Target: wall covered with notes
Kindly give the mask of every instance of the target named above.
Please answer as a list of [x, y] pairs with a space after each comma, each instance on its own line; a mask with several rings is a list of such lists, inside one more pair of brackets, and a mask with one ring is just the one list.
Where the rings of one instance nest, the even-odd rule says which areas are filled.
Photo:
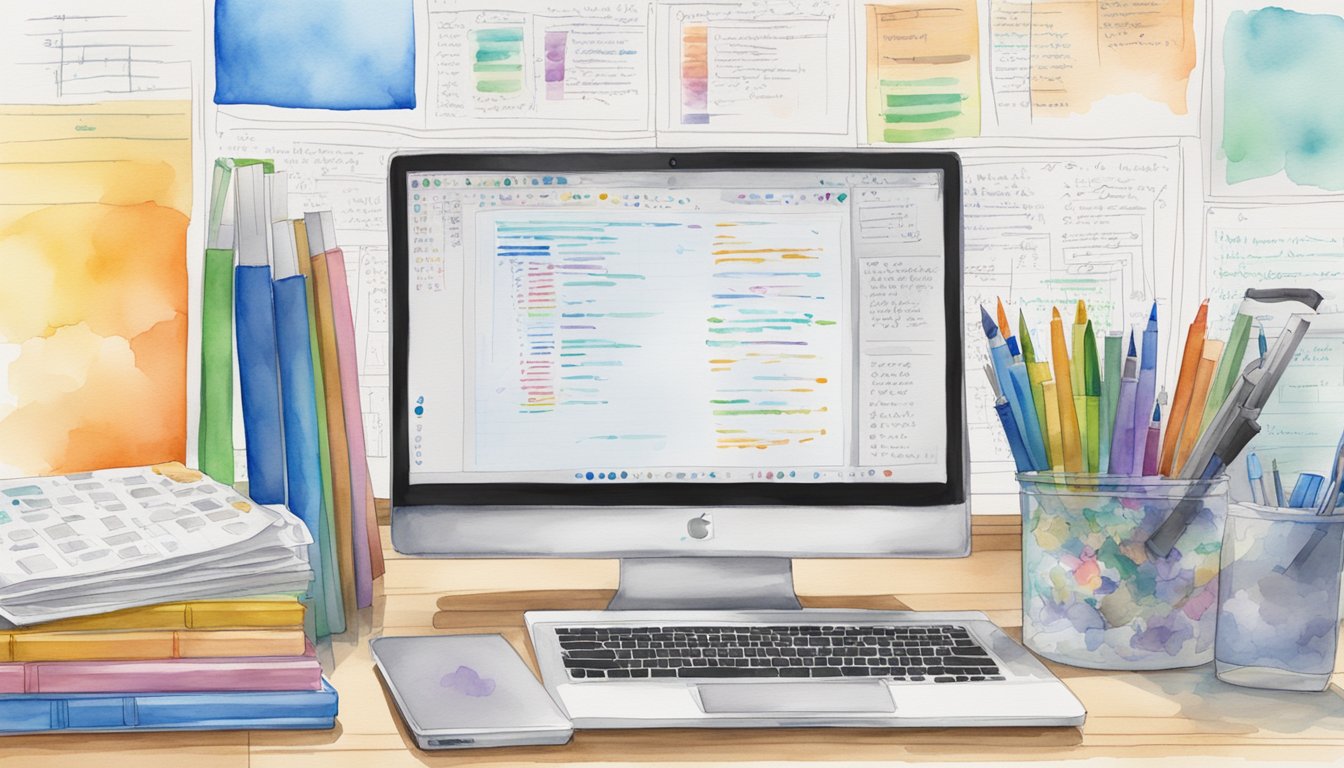
[[[1042, 328], [1051, 308], [1084, 299], [1099, 326], [1118, 331], [1140, 321], [1157, 300], [1165, 342], [1189, 322], [1200, 299], [1211, 296], [1210, 334], [1225, 335], [1245, 287], [1306, 283], [1337, 299], [1344, 277], [1344, 6], [1333, 0], [980, 0], [859, 2], [854, 0], [495, 0], [332, 1], [208, 0], [202, 5], [111, 0], [6, 2], [0, 9], [0, 274], [45, 274], [43, 248], [30, 229], [59, 205], [116, 206], [118, 194], [152, 215], [169, 265], [144, 262], [153, 308], [117, 326], [63, 307], [79, 286], [55, 284], [40, 317], [0, 312], [0, 470], [11, 475], [118, 463], [117, 450], [72, 453], [81, 429], [111, 429], [78, 401], [39, 404], [26, 366], [70, 337], [64, 357], [71, 392], [96, 379], [145, 399], [160, 396], [140, 376], [185, 393], [185, 417], [155, 424], [132, 463], [194, 457], [198, 346], [194, 321], [183, 334], [180, 317], [197, 318], [209, 174], [193, 172], [220, 155], [271, 158], [288, 172], [290, 210], [333, 209], [352, 289], [368, 447], [376, 491], [386, 496], [389, 443], [385, 172], [388, 155], [402, 148], [864, 147], [877, 151], [956, 148], [965, 160], [966, 337], [978, 339], [978, 306], [1000, 299]], [[1012, 467], [983, 377], [967, 375], [974, 495], [1013, 494]], [[35, 413], [60, 415], [68, 444], [15, 453], [9, 447], [30, 433]], [[61, 182], [41, 191], [19, 181], [33, 174], [31, 148], [62, 168]], [[128, 163], [160, 180], [126, 190], [116, 172]], [[40, 141], [31, 136], [34, 107], [61, 123]], [[968, 371], [984, 363], [982, 345], [968, 344]], [[1162, 368], [1172, 371], [1179, 348], [1166, 344]], [[157, 375], [155, 369], [181, 371], [186, 384]], [[88, 251], [79, 262], [94, 270], [99, 257]]]

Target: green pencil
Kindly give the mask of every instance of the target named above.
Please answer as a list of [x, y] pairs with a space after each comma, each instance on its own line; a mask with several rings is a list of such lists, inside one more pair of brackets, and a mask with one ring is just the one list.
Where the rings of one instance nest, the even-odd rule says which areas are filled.
[[1100, 457], [1099, 472], [1105, 473], [1109, 472], [1110, 456], [1110, 446], [1112, 439], [1112, 429], [1118, 404], [1121, 373], [1122, 341], [1122, 334], [1118, 332], [1107, 333], [1104, 342], [1104, 350], [1105, 360], [1101, 390], [1100, 443], [1099, 453]]
[[1101, 380], [1095, 336], [1091, 320], [1086, 323], [1083, 339], [1083, 369], [1084, 381], [1083, 398], [1086, 423], [1086, 432], [1081, 437], [1086, 459], [1087, 471], [1095, 473], [1100, 471], [1100, 420]]
[[1218, 363], [1201, 418], [1200, 430], [1201, 434], [1208, 428], [1217, 412], [1235, 385], [1242, 368], [1245, 351], [1249, 341], [1251, 316], [1238, 313], [1235, 318], [1225, 350]]
[[[1038, 422], [1042, 428], [1042, 435], [1046, 436], [1046, 405], [1043, 384], [1052, 378], [1048, 363], [1037, 361], [1033, 344], [1030, 337], [1024, 314], [1020, 308], [1019, 313], [1019, 321], [1018, 342], [1022, 358], [1027, 368], [1029, 383], [1032, 389], [1033, 400]], [[1046, 437], [1047, 450], [1049, 447], [1049, 439]]]

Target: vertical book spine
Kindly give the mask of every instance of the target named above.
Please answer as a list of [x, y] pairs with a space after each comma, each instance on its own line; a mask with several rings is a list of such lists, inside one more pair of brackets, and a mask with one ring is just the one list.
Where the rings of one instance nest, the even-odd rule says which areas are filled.
[[284, 454], [280, 409], [272, 285], [269, 266], [238, 266], [235, 273], [235, 306], [238, 356], [247, 456], [246, 461], [251, 499], [263, 504], [282, 504], [286, 502]]

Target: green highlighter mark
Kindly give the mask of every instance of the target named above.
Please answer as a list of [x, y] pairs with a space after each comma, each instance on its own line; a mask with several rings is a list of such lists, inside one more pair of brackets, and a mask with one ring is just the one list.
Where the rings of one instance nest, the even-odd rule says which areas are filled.
[[899, 113], [884, 113], [884, 121], [888, 123], [921, 123], [936, 122], [941, 120], [955, 118], [963, 113], [959, 110], [945, 111], [905, 114]]
[[520, 91], [523, 83], [519, 80], [499, 79], [497, 80], [479, 80], [476, 85], [477, 92], [490, 93], [511, 93]]
[[958, 104], [964, 100], [960, 93], [934, 93], [932, 94], [887, 94], [886, 99], [886, 106], [891, 107]]
[[494, 28], [476, 30], [473, 34], [478, 43], [485, 42], [521, 42], [523, 39], [523, 32], [521, 28]]
[[888, 128], [883, 131], [883, 138], [885, 142], [892, 143], [919, 142], [950, 138], [957, 134], [953, 128], [903, 129]]

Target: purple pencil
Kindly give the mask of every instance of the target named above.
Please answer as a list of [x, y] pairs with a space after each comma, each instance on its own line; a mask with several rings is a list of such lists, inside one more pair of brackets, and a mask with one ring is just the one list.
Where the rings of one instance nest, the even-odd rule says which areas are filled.
[[1157, 402], [1155, 406], [1151, 421], [1147, 428], [1146, 437], [1146, 447], [1143, 462], [1143, 476], [1157, 476], [1159, 456], [1161, 450], [1160, 441], [1161, 432], [1160, 427], [1161, 412], [1160, 411], [1161, 403]]
[[1131, 435], [1133, 441], [1131, 470], [1128, 474], [1136, 476], [1147, 473], [1144, 466], [1145, 451], [1145, 435], [1149, 425], [1148, 416], [1155, 402], [1156, 386], [1156, 371], [1158, 344], [1157, 305], [1154, 301], [1147, 324], [1143, 333], [1141, 359], [1138, 375], [1133, 414], [1133, 426]]
[[[1110, 453], [1112, 466], [1127, 469], [1133, 465], [1134, 437], [1134, 420], [1133, 416], [1137, 383], [1137, 353], [1133, 335], [1131, 331], [1128, 350], [1119, 386], [1117, 405], [1111, 439]], [[1124, 469], [1111, 474], [1129, 474]]]

